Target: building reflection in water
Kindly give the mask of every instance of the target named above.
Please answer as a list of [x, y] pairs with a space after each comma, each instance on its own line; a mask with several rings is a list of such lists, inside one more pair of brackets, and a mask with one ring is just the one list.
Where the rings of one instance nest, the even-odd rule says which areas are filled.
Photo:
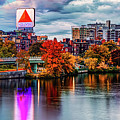
[[15, 92], [15, 97], [14, 101], [15, 99], [14, 106], [14, 120], [34, 120], [34, 98], [33, 100], [34, 96], [33, 98], [31, 87], [25, 89], [24, 88], [24, 92], [21, 87], [21, 89], [17, 89], [16, 94]]
[[110, 74], [89, 74], [89, 75], [85, 77], [84, 82], [85, 87], [91, 89], [92, 90], [96, 90], [97, 89], [109, 92], [112, 88], [114, 83], [119, 83], [120, 81], [119, 80], [119, 76], [120, 78], [119, 74], [114, 74], [116, 75]]

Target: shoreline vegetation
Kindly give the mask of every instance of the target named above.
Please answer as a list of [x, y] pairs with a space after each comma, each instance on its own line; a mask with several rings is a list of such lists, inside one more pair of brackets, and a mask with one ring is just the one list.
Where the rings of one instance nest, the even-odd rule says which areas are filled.
[[[88, 50], [87, 50], [82, 54], [78, 55], [80, 56], [75, 56], [75, 55], [65, 51], [64, 46], [61, 42], [59, 42], [55, 39], [53, 40], [49, 40], [43, 41], [40, 43], [36, 43], [31, 46], [28, 51], [21, 50], [21, 51], [17, 53], [15, 51], [14, 56], [11, 56], [13, 53], [8, 54], [8, 52], [2, 56], [0, 57], [12, 57], [16, 56], [18, 58], [17, 61], [21, 68], [27, 71], [28, 72], [25, 77], [28, 78], [43, 78], [41, 79], [59, 78], [65, 76], [78, 75], [76, 74], [82, 73], [81, 71], [87, 70], [87, 73], [120, 73], [120, 49], [119, 45], [118, 47], [115, 42], [111, 40], [107, 42], [105, 42], [101, 45], [97, 45], [95, 44], [90, 46]], [[44, 61], [44, 64], [40, 65], [40, 63], [39, 63], [38, 68], [37, 67], [35, 72], [33, 68], [32, 69], [32, 65], [31, 65], [29, 60], [30, 56], [40, 56], [42, 61]], [[10, 69], [15, 69], [15, 65], [1, 65], [0, 67], [0, 71], [6, 71]], [[3, 45], [3, 42], [0, 42], [3, 47], [5, 43], [6, 47], [7, 46], [12, 44], [14, 47], [14, 44], [10, 42], [4, 43]], [[44, 69], [41, 70], [39, 74], [36, 74], [36, 73], [37, 69], [39, 69], [39, 67], [43, 67]], [[35, 49], [37, 46], [37, 50]]]
[[111, 67], [108, 69], [100, 69], [88, 70], [88, 73], [120, 73], [120, 69], [119, 69], [115, 67]]
[[[74, 72], [67, 74], [62, 74], [59, 76], [55, 76], [55, 77], [48, 75], [42, 76], [39, 74], [36, 75], [35, 73], [35, 75], [31, 73], [27, 73], [25, 77], [26, 79], [30, 78], [28, 79], [36, 79], [34, 78], [43, 79], [47, 79], [47, 80], [56, 78], [60, 78], [68, 76], [78, 76], [76, 75], [86, 73], [90, 74], [94, 73], [95, 74], [99, 74], [97, 73], [101, 74], [112, 73], [120, 73], [120, 69], [118, 69], [115, 67], [111, 67], [108, 69], [93, 69], [95, 70], [86, 69], [83, 70], [82, 68], [81, 71], [85, 71], [85, 72], [79, 73], [80, 70], [77, 70], [77, 68]], [[87, 73], [86, 71], [87, 70]]]
[[25, 76], [26, 79], [37, 79], [35, 78], [40, 79], [46, 79], [50, 80], [48, 79], [60, 78], [68, 76], [77, 76], [78, 74], [78, 70], [76, 70], [68, 74], [62, 74], [59, 76], [53, 76], [46, 74], [47, 75], [42, 75], [42, 76], [39, 74], [27, 73]]

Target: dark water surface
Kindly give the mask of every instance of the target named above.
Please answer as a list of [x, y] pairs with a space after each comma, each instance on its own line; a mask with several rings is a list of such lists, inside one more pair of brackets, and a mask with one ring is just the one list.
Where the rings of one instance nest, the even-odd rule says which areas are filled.
[[120, 74], [82, 74], [76, 77], [68, 77], [63, 79], [49, 80], [48, 81], [42, 80], [26, 80], [22, 79], [10, 80], [0, 80], [0, 120], [120, 120]]

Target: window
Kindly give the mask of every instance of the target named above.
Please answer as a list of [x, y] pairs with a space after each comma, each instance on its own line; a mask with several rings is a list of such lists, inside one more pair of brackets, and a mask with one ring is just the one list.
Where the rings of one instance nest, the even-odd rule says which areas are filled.
[[68, 48], [66, 48], [65, 51], [68, 52]]

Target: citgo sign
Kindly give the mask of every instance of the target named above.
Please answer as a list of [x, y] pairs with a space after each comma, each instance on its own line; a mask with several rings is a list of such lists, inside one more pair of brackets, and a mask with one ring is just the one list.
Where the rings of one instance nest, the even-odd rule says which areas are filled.
[[35, 25], [35, 9], [33, 8], [28, 8], [30, 9], [26, 8], [27, 9], [20, 8], [22, 9], [17, 9], [16, 16], [16, 26], [19, 27], [34, 27]]

